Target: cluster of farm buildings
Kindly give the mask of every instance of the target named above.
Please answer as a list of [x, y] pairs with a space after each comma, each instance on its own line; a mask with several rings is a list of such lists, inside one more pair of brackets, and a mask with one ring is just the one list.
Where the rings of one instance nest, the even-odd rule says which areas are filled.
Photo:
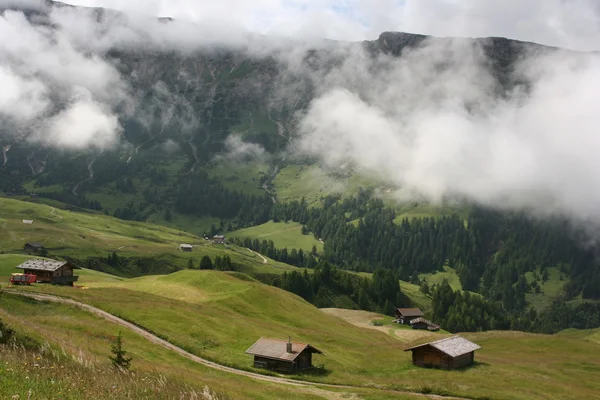
[[[262, 337], [245, 352], [254, 356], [254, 367], [287, 373], [294, 373], [313, 368], [312, 361], [312, 354], [325, 354], [311, 344], [293, 342], [288, 337], [288, 341]], [[466, 367], [473, 364], [475, 351], [482, 347], [460, 336], [456, 335], [450, 337], [407, 348], [405, 351], [412, 351], [412, 364], [423, 367], [431, 367], [449, 369], [456, 369]], [[397, 308], [395, 312], [396, 318], [394, 322], [410, 326], [414, 329], [420, 329], [432, 331], [438, 331], [440, 327], [425, 319], [420, 309], [416, 308]]]
[[[314, 368], [312, 362], [312, 354], [325, 354], [312, 345], [305, 343], [292, 342], [290, 337], [286, 340], [261, 337], [245, 352], [254, 357], [254, 367], [286, 373], [296, 373]], [[471, 365], [474, 361], [474, 353], [480, 346], [460, 336], [454, 336], [407, 348], [405, 351], [411, 351], [413, 364], [424, 367], [433, 367], [449, 369], [462, 368]], [[74, 272], [78, 267], [66, 261], [59, 261], [44, 259], [31, 259], [16, 267], [23, 270], [23, 274], [13, 274], [11, 282], [17, 284], [38, 282], [73, 286], [78, 279]], [[395, 313], [395, 318], [393, 322], [410, 326], [414, 329], [433, 331], [438, 331], [441, 327], [424, 318], [423, 312], [418, 308], [396, 308]], [[39, 253], [43, 248], [42, 244], [35, 242], [25, 243], [24, 250], [27, 254]], [[217, 235], [213, 237], [213, 243], [225, 243], [225, 236]], [[183, 251], [192, 251], [192, 245], [181, 244], [179, 248]]]

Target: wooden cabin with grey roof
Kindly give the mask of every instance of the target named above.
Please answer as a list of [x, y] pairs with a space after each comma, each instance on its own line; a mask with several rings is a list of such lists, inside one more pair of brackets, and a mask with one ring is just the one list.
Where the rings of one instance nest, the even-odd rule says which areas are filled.
[[36, 275], [36, 281], [42, 283], [47, 283], [72, 286], [78, 280], [78, 276], [74, 275], [73, 269], [81, 269], [67, 261], [59, 261], [39, 258], [41, 259], [31, 259], [16, 267], [16, 268], [24, 270], [24, 274], [29, 274]]
[[456, 369], [465, 367], [474, 363], [474, 352], [482, 347], [460, 336], [451, 337], [407, 348], [405, 351], [412, 351], [412, 360], [414, 365], [425, 367], [431, 367], [449, 369]]

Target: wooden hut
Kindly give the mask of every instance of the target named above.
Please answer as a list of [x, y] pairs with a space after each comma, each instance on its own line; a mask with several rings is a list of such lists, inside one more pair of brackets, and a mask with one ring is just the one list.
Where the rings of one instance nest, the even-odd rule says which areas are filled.
[[183, 243], [185, 244], [180, 244], [179, 249], [185, 252], [191, 252], [193, 250], [193, 246], [191, 244], [187, 244]]
[[213, 243], [220, 244], [226, 243], [226, 240], [225, 236], [221, 235], [217, 235], [213, 236]]
[[28, 254], [35, 254], [42, 250], [44, 248], [43, 244], [42, 244], [38, 242], [26, 242], [24, 246], [24, 251]]
[[396, 321], [401, 324], [410, 325], [410, 320], [425, 316], [419, 308], [397, 308], [395, 312]]
[[312, 353], [323, 354], [321, 351], [308, 344], [294, 342], [276, 339], [271, 339], [262, 337], [246, 351], [246, 353], [254, 356], [254, 367], [287, 373], [293, 373], [313, 368], [312, 363]]
[[36, 281], [39, 282], [73, 286], [73, 283], [78, 280], [78, 276], [73, 274], [73, 269], [81, 269], [66, 261], [59, 261], [43, 259], [30, 259], [15, 268], [24, 269], [24, 274], [29, 274], [36, 275]]
[[451, 369], [455, 369], [465, 367], [471, 365], [474, 361], [474, 352], [482, 347], [460, 336], [454, 336], [447, 338], [432, 342], [407, 348], [405, 351], [412, 351], [412, 363], [418, 366]]
[[410, 325], [412, 329], [426, 330], [433, 331], [438, 331], [441, 327], [424, 318], [420, 317], [411, 320]]

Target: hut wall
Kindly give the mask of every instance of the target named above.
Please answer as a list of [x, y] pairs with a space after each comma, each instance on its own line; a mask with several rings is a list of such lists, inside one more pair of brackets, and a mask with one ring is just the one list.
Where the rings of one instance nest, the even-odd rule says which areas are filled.
[[453, 359], [452, 367], [455, 368], [460, 368], [468, 366], [472, 364], [474, 360], [474, 352], [471, 352], [457, 357]]
[[254, 367], [259, 368], [288, 373], [294, 372], [294, 363], [266, 358], [258, 356], [255, 356], [254, 361]]
[[52, 278], [52, 272], [48, 271], [41, 271], [31, 270], [25, 269], [24, 272], [26, 274], [31, 274], [36, 275], [36, 280], [42, 282], [51, 282]]
[[452, 368], [453, 363], [453, 359], [449, 356], [442, 352], [432, 347], [424, 347], [422, 348], [418, 348], [413, 350], [413, 363], [418, 366], [428, 367], [445, 368]]
[[297, 367], [299, 370], [303, 370], [312, 368], [312, 353], [305, 351], [297, 357], [296, 361], [297, 363]]
[[426, 330], [428, 329], [428, 324], [427, 324], [423, 322], [419, 322], [411, 325], [413, 329]]

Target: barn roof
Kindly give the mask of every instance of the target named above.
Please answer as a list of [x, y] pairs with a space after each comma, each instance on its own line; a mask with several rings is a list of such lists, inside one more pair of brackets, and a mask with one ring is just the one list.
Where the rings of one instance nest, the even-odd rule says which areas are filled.
[[397, 311], [406, 317], [421, 317], [424, 315], [420, 309], [418, 308], [397, 308]]
[[302, 352], [307, 351], [314, 353], [323, 354], [321, 351], [308, 344], [292, 342], [292, 352], [287, 354], [286, 347], [287, 341], [278, 339], [271, 339], [262, 337], [245, 352], [248, 354], [277, 360], [288, 361], [294, 361]]
[[[68, 263], [67, 261], [61, 261], [42, 259], [31, 259], [16, 267], [17, 268], [22, 269], [26, 269], [40, 271], [48, 271], [52, 272], [57, 270]], [[71, 266], [75, 269], [79, 269], [79, 267]]]
[[457, 357], [471, 352], [477, 350], [481, 348], [480, 346], [460, 336], [452, 336], [454, 337], [447, 338], [432, 342], [410, 347], [404, 350], [407, 351], [426, 346], [430, 346], [435, 348], [440, 351], [452, 357]]
[[183, 243], [179, 245], [181, 246], [179, 247], [186, 248], [192, 248], [193, 246], [191, 244]]
[[428, 325], [435, 325], [434, 323], [429, 320], [426, 319], [422, 317], [417, 318], [413, 319], [410, 322], [411, 325], [418, 323], [424, 323]]
[[39, 242], [28, 242], [25, 244], [35, 248], [42, 248], [43, 246], [43, 244]]

